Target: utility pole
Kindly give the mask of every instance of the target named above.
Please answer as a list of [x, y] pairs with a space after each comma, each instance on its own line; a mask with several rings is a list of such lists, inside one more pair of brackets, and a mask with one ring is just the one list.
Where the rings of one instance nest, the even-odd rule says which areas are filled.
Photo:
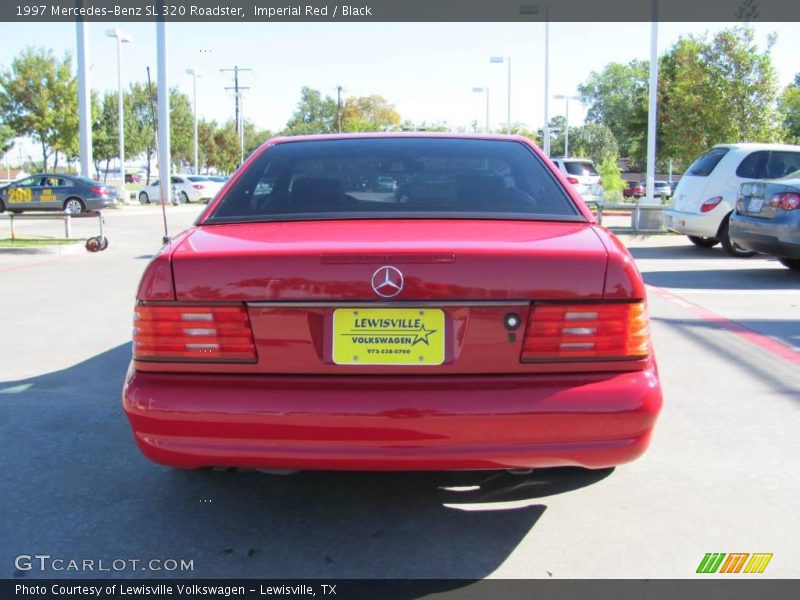
[[341, 101], [341, 93], [343, 89], [342, 85], [337, 85], [337, 111], [336, 115], [337, 129], [337, 133], [341, 133], [341, 108], [342, 110]]
[[243, 134], [243, 123], [240, 117], [240, 103], [242, 99], [240, 93], [251, 88], [239, 86], [239, 72], [252, 71], [252, 69], [235, 66], [231, 68], [220, 69], [221, 72], [234, 72], [234, 86], [224, 88], [227, 90], [234, 90], [235, 110], [235, 121], [238, 135], [241, 138]]

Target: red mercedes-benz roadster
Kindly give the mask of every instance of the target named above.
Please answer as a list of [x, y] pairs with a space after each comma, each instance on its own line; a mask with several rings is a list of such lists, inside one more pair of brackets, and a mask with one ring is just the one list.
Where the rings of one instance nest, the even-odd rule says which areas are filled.
[[166, 244], [146, 269], [138, 289], [133, 338], [133, 359], [124, 385], [123, 404], [140, 450], [156, 463], [186, 468], [210, 466], [280, 469], [403, 470], [503, 469], [578, 465], [597, 469], [629, 461], [644, 453], [662, 402], [649, 331], [643, 282], [630, 255], [612, 233], [600, 227], [568, 183], [534, 145], [522, 137], [406, 134], [378, 134], [275, 138], [253, 154], [188, 230]]

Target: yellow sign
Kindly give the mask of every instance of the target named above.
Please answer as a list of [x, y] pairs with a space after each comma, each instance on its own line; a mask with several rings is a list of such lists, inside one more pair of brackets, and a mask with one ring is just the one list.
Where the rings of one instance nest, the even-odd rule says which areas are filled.
[[445, 353], [444, 333], [445, 325], [444, 311], [438, 309], [415, 309], [409, 308], [359, 309], [338, 309], [334, 311], [333, 326], [333, 359], [336, 364], [361, 365], [438, 365], [444, 363]]

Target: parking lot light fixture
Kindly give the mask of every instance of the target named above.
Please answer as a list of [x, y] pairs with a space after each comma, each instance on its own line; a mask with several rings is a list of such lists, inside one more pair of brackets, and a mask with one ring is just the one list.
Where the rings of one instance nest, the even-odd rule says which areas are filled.
[[489, 134], [489, 89], [488, 85], [483, 87], [475, 87], [471, 90], [475, 93], [486, 93], [486, 110], [485, 125], [485, 129], [484, 133]]
[[507, 96], [507, 131], [510, 135], [512, 126], [511, 123], [511, 57], [493, 56], [495, 57], [490, 57], [490, 63], [497, 64], [507, 63], [508, 67], [508, 79], [507, 83], [508, 89]]
[[121, 183], [121, 195], [123, 201], [127, 200], [127, 196], [125, 186], [125, 162], [124, 139], [123, 89], [122, 56], [122, 43], [133, 43], [133, 36], [118, 28], [106, 30], [106, 36], [116, 38], [117, 52], [118, 90], [118, 123], [120, 173]]
[[198, 124], [197, 101], [197, 78], [202, 77], [202, 75], [200, 71], [194, 68], [189, 68], [185, 72], [193, 77], [193, 101], [194, 123], [194, 173], [199, 175], [198, 144]]

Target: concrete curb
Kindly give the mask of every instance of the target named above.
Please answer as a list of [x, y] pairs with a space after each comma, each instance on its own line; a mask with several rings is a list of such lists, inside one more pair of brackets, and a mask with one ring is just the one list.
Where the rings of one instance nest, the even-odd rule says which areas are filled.
[[11, 248], [6, 248], [0, 247], [0, 255], [8, 254], [11, 255], [26, 255], [49, 254], [58, 254], [62, 255], [77, 254], [88, 251], [85, 248], [84, 242], [75, 242], [77, 243], [62, 244], [46, 246]]

